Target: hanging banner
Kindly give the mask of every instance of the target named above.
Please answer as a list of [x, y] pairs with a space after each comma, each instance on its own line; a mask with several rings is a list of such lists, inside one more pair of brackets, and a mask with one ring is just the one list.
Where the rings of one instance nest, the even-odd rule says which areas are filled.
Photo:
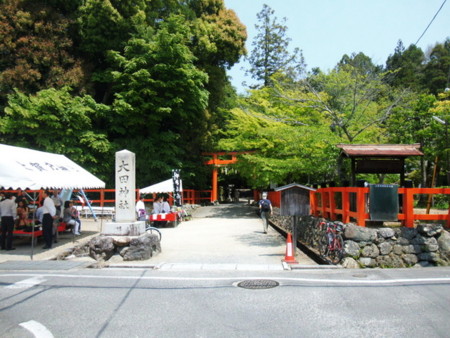
[[173, 190], [174, 205], [178, 207], [182, 207], [182, 203], [181, 186], [180, 169], [175, 169], [173, 170], [172, 170]]

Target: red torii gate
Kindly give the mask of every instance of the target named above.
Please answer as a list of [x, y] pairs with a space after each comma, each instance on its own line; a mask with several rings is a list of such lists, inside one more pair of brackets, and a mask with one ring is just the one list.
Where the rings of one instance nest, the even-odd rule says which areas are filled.
[[[212, 183], [211, 202], [218, 201], [218, 167], [236, 163], [237, 161], [237, 155], [254, 152], [255, 151], [238, 151], [236, 152], [220, 152], [202, 153], [202, 155], [207, 156], [213, 156], [210, 160], [204, 162], [205, 165], [213, 165], [212, 179]], [[231, 159], [219, 159], [219, 156], [231, 156]]]

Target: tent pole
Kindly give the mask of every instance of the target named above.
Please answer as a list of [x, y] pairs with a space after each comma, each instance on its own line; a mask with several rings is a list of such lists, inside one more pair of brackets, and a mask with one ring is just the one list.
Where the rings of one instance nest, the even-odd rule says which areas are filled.
[[33, 214], [32, 225], [32, 229], [31, 246], [31, 253], [30, 258], [31, 262], [33, 260], [34, 246], [34, 242], [35, 224], [35, 219], [36, 213], [38, 206], [37, 204], [36, 206], [36, 191], [34, 191], [34, 193], [33, 200], [35, 204], [35, 208]]
[[97, 218], [95, 213], [83, 189], [80, 189], [80, 191], [85, 200], [87, 205], [88, 205], [89, 208], [92, 213], [94, 220], [97, 221]]

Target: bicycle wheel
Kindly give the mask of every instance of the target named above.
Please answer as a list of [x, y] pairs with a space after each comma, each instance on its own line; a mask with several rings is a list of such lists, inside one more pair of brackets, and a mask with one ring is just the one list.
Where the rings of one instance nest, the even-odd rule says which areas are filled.
[[147, 233], [151, 234], [155, 233], [158, 235], [160, 242], [162, 238], [162, 235], [159, 229], [150, 226], [145, 229]]
[[328, 254], [328, 239], [327, 234], [323, 234], [320, 238], [319, 243], [319, 252], [321, 256], [326, 257]]
[[334, 238], [332, 247], [333, 247], [330, 253], [330, 257], [332, 264], [336, 264], [340, 262], [344, 256], [344, 244], [342, 236], [340, 234], [336, 234]]

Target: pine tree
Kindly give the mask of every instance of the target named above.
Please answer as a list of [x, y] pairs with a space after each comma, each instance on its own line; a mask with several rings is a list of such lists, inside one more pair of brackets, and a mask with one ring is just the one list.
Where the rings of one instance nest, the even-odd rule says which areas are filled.
[[287, 18], [283, 18], [280, 23], [274, 15], [274, 10], [264, 4], [262, 11], [257, 14], [259, 24], [254, 25], [258, 32], [252, 44], [253, 48], [248, 59], [251, 67], [248, 72], [253, 78], [262, 83], [263, 87], [271, 86], [271, 76], [278, 72], [283, 73], [294, 79], [301, 71], [304, 67], [304, 61], [301, 51], [296, 47], [291, 54], [288, 49], [291, 39], [286, 36], [287, 28], [285, 24]]

